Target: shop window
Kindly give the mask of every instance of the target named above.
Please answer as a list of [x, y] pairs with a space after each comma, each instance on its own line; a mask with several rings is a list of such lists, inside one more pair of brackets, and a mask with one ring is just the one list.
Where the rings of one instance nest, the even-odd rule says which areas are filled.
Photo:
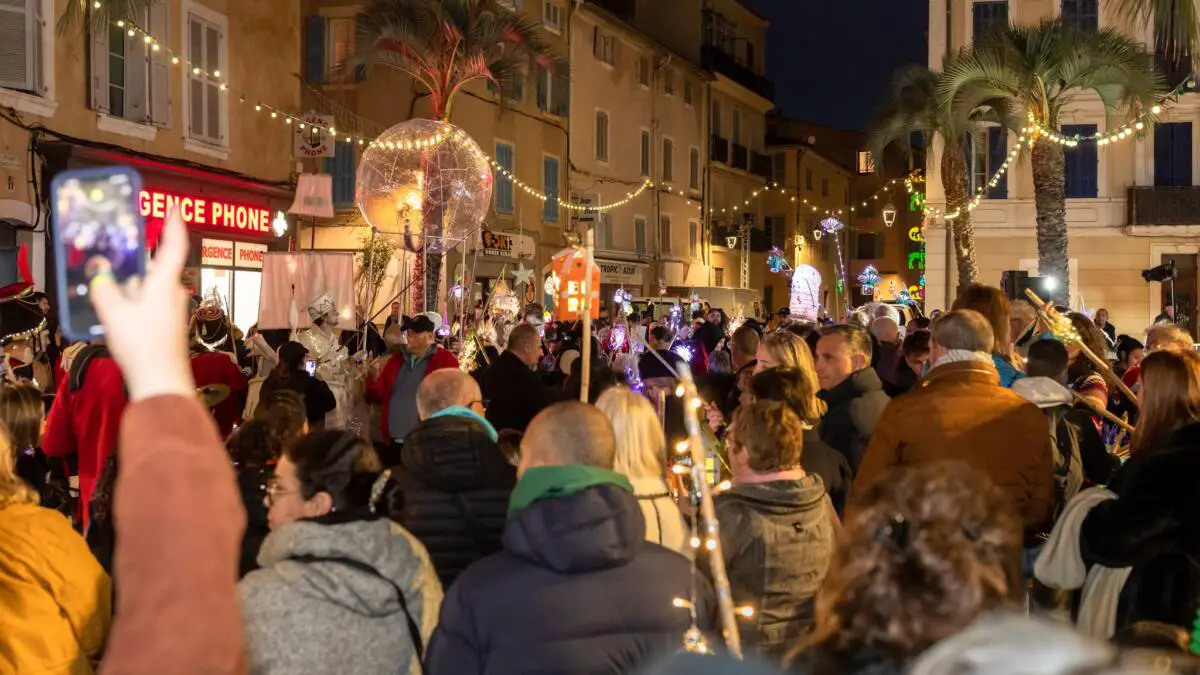
[[262, 271], [235, 270], [233, 274], [234, 278], [234, 289], [232, 319], [234, 324], [245, 332], [252, 326], [258, 322], [262, 277]]
[[[1065, 197], [1070, 198], [1096, 198], [1098, 194], [1098, 162], [1097, 147], [1095, 143], [1081, 143], [1073, 148], [1065, 148]], [[1076, 135], [1087, 137], [1093, 136], [1097, 130], [1097, 125], [1064, 125], [1061, 131], [1062, 135], [1070, 137]]]
[[[514, 195], [512, 179], [502, 172], [497, 172], [494, 179], [495, 191], [495, 208], [497, 212], [511, 214], [514, 209]], [[495, 157], [498, 164], [510, 174], [514, 171], [514, 146], [503, 143], [497, 143]]]
[[559, 161], [556, 157], [545, 156], [543, 160], [543, 193], [547, 197], [543, 204], [543, 219], [549, 221], [557, 221], [559, 217], [559, 205], [557, 201], [559, 193]]
[[[105, 29], [94, 29], [89, 32], [90, 48], [90, 105], [92, 109], [133, 122], [165, 125], [169, 123], [170, 93], [170, 57], [165, 49], [154, 50], [139, 33], [131, 37], [124, 28], [111, 24]], [[169, 3], [152, 3], [138, 21], [138, 25], [146, 26], [151, 35], [160, 36], [169, 34]]]
[[356, 173], [355, 145], [348, 141], [335, 143], [335, 156], [324, 158], [324, 171], [332, 176], [332, 196], [335, 209], [351, 209], [355, 207]]
[[[187, 108], [188, 135], [193, 139], [220, 146], [228, 145], [225, 133], [227, 113], [225, 95], [221, 89], [226, 71], [226, 18], [206, 9], [202, 14], [188, 13], [187, 57], [194, 67], [188, 71]], [[199, 5], [192, 5], [195, 10]]]
[[0, 87], [32, 93], [41, 96], [44, 92], [43, 62], [44, 58], [40, 29], [42, 22], [43, 0], [8, 0], [0, 4], [0, 21], [5, 39], [0, 44]]
[[1192, 122], [1176, 122], [1174, 123], [1160, 123], [1155, 126], [1154, 141], [1154, 185], [1164, 187], [1189, 187], [1193, 185], [1192, 166]]

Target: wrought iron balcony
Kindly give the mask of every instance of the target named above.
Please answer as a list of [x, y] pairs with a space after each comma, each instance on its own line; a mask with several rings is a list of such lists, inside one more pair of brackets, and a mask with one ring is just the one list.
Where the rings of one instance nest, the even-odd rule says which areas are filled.
[[713, 161], [724, 163], [729, 162], [729, 144], [728, 140], [715, 134], [711, 136], [711, 147], [710, 154]]
[[749, 171], [748, 150], [746, 146], [734, 143], [733, 148], [731, 166], [734, 168]]
[[757, 73], [750, 67], [742, 63], [734, 56], [713, 45], [703, 45], [701, 49], [701, 65], [705, 68], [723, 75], [770, 101], [774, 101], [775, 88], [773, 82], [764, 76]]
[[1129, 187], [1128, 222], [1130, 226], [1143, 225], [1171, 226], [1176, 225], [1200, 225], [1200, 187]]

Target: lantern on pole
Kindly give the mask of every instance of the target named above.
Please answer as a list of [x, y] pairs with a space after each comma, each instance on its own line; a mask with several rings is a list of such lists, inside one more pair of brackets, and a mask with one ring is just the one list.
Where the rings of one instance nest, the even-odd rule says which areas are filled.
[[[553, 298], [554, 313], [558, 321], [574, 321], [581, 320], [585, 297], [590, 296], [590, 314], [593, 319], [599, 318], [600, 308], [600, 279], [601, 275], [599, 266], [593, 263], [589, 274], [587, 268], [587, 257], [584, 249], [566, 248], [551, 258], [551, 276], [557, 279], [557, 293]], [[548, 291], [551, 284], [546, 283]]]
[[727, 248], [732, 249], [737, 247], [738, 238], [736, 235], [732, 235], [726, 237]]
[[891, 228], [895, 222], [897, 215], [897, 209], [890, 201], [882, 210], [882, 216], [886, 226]]

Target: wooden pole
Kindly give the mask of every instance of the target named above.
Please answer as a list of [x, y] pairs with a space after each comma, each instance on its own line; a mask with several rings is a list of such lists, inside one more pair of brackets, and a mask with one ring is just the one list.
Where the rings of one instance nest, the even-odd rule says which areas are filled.
[[592, 270], [594, 263], [594, 228], [589, 225], [585, 237], [585, 280], [583, 285], [584, 297], [580, 307], [583, 314], [583, 343], [581, 347], [581, 358], [583, 362], [581, 370], [581, 386], [580, 401], [588, 404], [589, 398], [591, 360], [591, 332], [592, 328], [591, 317], [591, 309], [593, 289], [593, 279]]
[[[1138, 404], [1136, 395], [1115, 374], [1107, 361], [1093, 352], [1079, 339], [1072, 340], [1085, 356], [1110, 380], [1136, 408]], [[1050, 327], [1055, 326], [1056, 320], [1070, 320], [1065, 317], [1061, 317], [1050, 303], [1042, 301], [1033, 290], [1026, 288], [1025, 293], [1033, 303], [1039, 314]]]

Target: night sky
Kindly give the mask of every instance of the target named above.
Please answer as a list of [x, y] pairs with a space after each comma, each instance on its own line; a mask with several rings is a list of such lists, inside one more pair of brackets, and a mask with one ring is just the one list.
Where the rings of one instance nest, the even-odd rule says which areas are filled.
[[748, 4], [771, 21], [767, 50], [767, 74], [776, 84], [776, 104], [779, 112], [807, 121], [854, 130], [866, 130], [872, 111], [884, 94], [891, 75], [897, 67], [910, 63], [926, 64], [928, 0], [746, 0]]

